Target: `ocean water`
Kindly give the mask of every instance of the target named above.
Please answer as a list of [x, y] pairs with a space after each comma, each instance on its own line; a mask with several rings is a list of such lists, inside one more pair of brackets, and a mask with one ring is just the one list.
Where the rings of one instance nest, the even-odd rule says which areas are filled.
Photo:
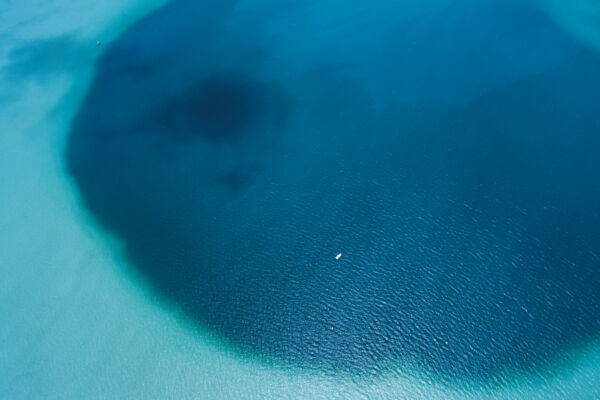
[[29, 2], [0, 7], [0, 59], [1, 199], [0, 397], [7, 398], [578, 398], [599, 398], [600, 270], [600, 180], [598, 10], [592, 2], [527, 1], [325, 2], [285, 2], [269, 0], [105, 2], [101, 5]]

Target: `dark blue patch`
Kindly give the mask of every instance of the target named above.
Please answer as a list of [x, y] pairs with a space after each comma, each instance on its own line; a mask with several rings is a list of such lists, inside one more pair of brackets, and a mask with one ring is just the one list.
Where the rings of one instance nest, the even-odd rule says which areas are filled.
[[159, 119], [160, 130], [169, 135], [178, 135], [186, 137], [196, 135], [202, 135], [213, 140], [224, 139], [230, 139], [249, 129], [257, 115], [264, 113], [264, 101], [260, 87], [254, 87], [246, 83], [234, 82], [235, 78], [224, 77], [220, 78], [208, 77], [178, 96], [174, 100], [158, 110], [155, 118]]
[[285, 80], [270, 79], [260, 66], [269, 53], [268, 44], [257, 40], [256, 47], [225, 45], [226, 24], [236, 2], [218, 1], [202, 6], [196, 2], [175, 1], [137, 24], [115, 42], [98, 63], [96, 78], [73, 124], [66, 151], [67, 165], [86, 203], [102, 225], [121, 236], [132, 263], [165, 298], [239, 348], [306, 366], [357, 372], [374, 371], [386, 361], [406, 360], [440, 375], [485, 378], [504, 370], [532, 368], [562, 355], [563, 350], [595, 336], [600, 328], [600, 135], [600, 59], [582, 50], [552, 70], [520, 78], [461, 106], [376, 106], [363, 83], [329, 67], [288, 75]]

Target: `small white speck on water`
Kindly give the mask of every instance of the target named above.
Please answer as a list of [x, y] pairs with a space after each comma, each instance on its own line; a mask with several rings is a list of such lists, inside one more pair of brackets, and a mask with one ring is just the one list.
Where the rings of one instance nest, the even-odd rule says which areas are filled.
[[339, 253], [335, 258], [337, 260], [339, 260], [341, 258], [342, 254], [343, 253]]

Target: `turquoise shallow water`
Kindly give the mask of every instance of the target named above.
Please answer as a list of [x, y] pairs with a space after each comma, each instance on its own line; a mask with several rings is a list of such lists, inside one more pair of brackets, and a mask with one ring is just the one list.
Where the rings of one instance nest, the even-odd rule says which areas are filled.
[[[49, 9], [35, 3], [6, 9], [12, 23], [2, 36], [10, 39], [2, 61], [4, 149], [10, 149], [2, 159], [3, 229], [2, 344], [2, 397], [347, 398], [595, 398], [597, 394], [595, 270], [598, 261], [594, 225], [597, 176], [594, 171], [594, 67], [593, 35], [573, 34], [576, 19], [557, 24], [537, 7], [522, 3], [442, 4], [343, 7], [249, 2], [187, 5], [182, 2], [139, 20], [159, 3]], [[207, 21], [200, 27], [182, 22], [196, 13]], [[130, 228], [141, 217], [146, 233]], [[567, 129], [578, 141], [560, 136]], [[238, 119], [228, 118], [233, 103]]]

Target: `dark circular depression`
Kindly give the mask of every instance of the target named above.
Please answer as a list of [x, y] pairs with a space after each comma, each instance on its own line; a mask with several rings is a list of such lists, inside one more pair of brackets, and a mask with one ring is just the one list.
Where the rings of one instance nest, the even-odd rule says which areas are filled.
[[[560, 357], [567, 350], [596, 336], [600, 327], [600, 110], [600, 59], [582, 48], [550, 69], [498, 85], [463, 104], [376, 105], [363, 81], [345, 75], [332, 67], [291, 69], [289, 74], [268, 74], [269, 44], [244, 34], [237, 44], [229, 30], [236, 1], [214, 2], [174, 1], [143, 19], [122, 34], [98, 60], [93, 83], [72, 125], [65, 153], [66, 163], [84, 202], [103, 227], [121, 237], [131, 264], [165, 300], [239, 349], [303, 366], [357, 372], [374, 370], [388, 362], [408, 362], [443, 376], [488, 377], [503, 370], [533, 368]], [[256, 26], [269, 23], [254, 15]], [[389, 52], [401, 52], [401, 42]]]

